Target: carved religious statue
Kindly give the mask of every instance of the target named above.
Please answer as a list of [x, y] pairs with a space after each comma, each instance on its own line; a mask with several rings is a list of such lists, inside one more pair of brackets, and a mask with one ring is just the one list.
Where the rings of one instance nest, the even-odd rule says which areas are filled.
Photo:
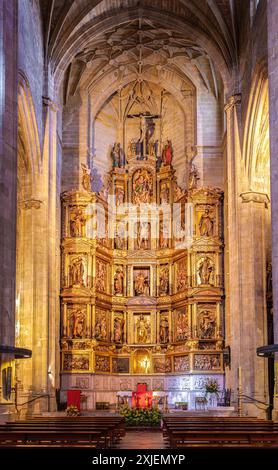
[[171, 140], [167, 140], [167, 142], [164, 146], [164, 148], [162, 154], [162, 163], [166, 166], [171, 165], [173, 156], [173, 148]]
[[186, 340], [189, 334], [188, 316], [187, 315], [185, 312], [177, 312], [176, 332], [176, 339], [177, 341], [181, 341]]
[[84, 266], [83, 261], [81, 257], [78, 257], [74, 259], [69, 267], [69, 271], [70, 285], [73, 286], [83, 286], [84, 284]]
[[184, 263], [184, 261], [180, 261], [177, 266], [177, 278], [176, 287], [177, 291], [181, 291], [182, 290], [186, 287], [187, 283], [187, 278], [186, 269]]
[[125, 155], [123, 150], [121, 147], [120, 143], [117, 143], [115, 142], [112, 149], [111, 154], [112, 159], [113, 163], [113, 168], [123, 168], [125, 165]]
[[77, 308], [70, 312], [70, 316], [69, 320], [70, 320], [69, 336], [72, 338], [84, 338], [86, 335], [86, 313], [83, 309]]
[[164, 221], [160, 221], [159, 226], [159, 247], [163, 249], [164, 248], [169, 248], [170, 244], [170, 239], [169, 226], [165, 223], [162, 222]]
[[159, 279], [159, 295], [165, 295], [169, 294], [169, 269], [166, 265], [166, 267], [162, 267], [160, 270]]
[[142, 270], [141, 270], [135, 275], [134, 286], [134, 291], [136, 296], [148, 296], [149, 294], [150, 285], [149, 282], [149, 276], [145, 274], [146, 273]]
[[169, 323], [167, 318], [165, 317], [161, 317], [160, 322], [160, 329], [159, 333], [160, 343], [168, 343], [169, 341]]
[[105, 292], [106, 288], [106, 280], [107, 270], [106, 263], [103, 262], [99, 260], [97, 260], [96, 267], [96, 290], [100, 292]]
[[115, 249], [117, 249], [121, 250], [125, 249], [126, 242], [125, 235], [125, 223], [123, 222], [118, 222], [116, 226], [114, 239], [114, 243]]
[[121, 187], [117, 187], [116, 190], [116, 205], [117, 207], [122, 205], [124, 203], [124, 199], [125, 193], [123, 188]]
[[203, 339], [210, 339], [214, 337], [215, 337], [216, 325], [216, 321], [215, 314], [216, 313], [209, 310], [205, 310], [201, 312], [200, 311], [199, 320], [199, 336]]
[[147, 170], [143, 169], [139, 169], [134, 173], [133, 177], [133, 181], [132, 185], [133, 195], [132, 199], [133, 203], [137, 205], [145, 203], [151, 203], [152, 199], [153, 191], [153, 183], [152, 176]]
[[81, 163], [82, 171], [82, 186], [85, 191], [91, 191], [91, 170], [85, 164]]
[[70, 228], [70, 236], [73, 237], [84, 237], [85, 235], [85, 228], [88, 217], [84, 213], [82, 209], [74, 209], [70, 214], [70, 218], [69, 222]]
[[189, 179], [188, 186], [189, 190], [192, 190], [197, 188], [197, 183], [200, 178], [199, 177], [199, 173], [196, 165], [192, 162], [190, 162], [189, 175]]
[[168, 204], [169, 202], [169, 187], [166, 182], [161, 184], [160, 195], [160, 203], [163, 204]]
[[213, 271], [214, 268], [211, 259], [207, 256], [200, 258], [198, 265], [197, 271], [198, 277], [198, 284], [210, 284]]
[[124, 291], [124, 274], [123, 269], [120, 265], [119, 267], [117, 267], [114, 277], [114, 294], [117, 295], [122, 295]]
[[207, 207], [202, 215], [200, 219], [199, 224], [200, 235], [202, 236], [206, 236], [208, 237], [213, 236], [214, 223], [214, 219], [211, 215], [210, 213], [210, 209]]
[[95, 338], [98, 340], [107, 340], [108, 334], [107, 325], [106, 312], [104, 311], [100, 312], [97, 313], [97, 314], [95, 326]]
[[136, 324], [137, 338], [137, 343], [139, 343], [144, 344], [148, 342], [150, 334], [150, 324], [143, 314], [141, 314], [137, 320]]
[[136, 237], [135, 244], [135, 248], [138, 249], [150, 249], [150, 224], [147, 222], [138, 222], [137, 225]]
[[124, 319], [120, 317], [116, 317], [115, 316], [114, 321], [113, 338], [114, 342], [118, 343], [123, 342], [124, 330]]

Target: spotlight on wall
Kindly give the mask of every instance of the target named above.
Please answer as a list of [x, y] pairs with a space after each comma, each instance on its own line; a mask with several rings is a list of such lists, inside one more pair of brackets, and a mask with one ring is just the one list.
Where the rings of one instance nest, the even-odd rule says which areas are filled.
[[273, 358], [275, 352], [278, 352], [278, 344], [271, 344], [273, 345], [269, 345], [258, 347], [256, 351], [258, 356], [268, 358]]

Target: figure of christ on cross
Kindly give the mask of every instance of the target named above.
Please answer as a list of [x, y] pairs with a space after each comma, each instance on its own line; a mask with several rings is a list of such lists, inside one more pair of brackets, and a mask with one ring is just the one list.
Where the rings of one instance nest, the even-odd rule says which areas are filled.
[[129, 114], [126, 118], [140, 118], [140, 136], [136, 144], [136, 151], [137, 159], [140, 160], [148, 159], [148, 155], [152, 155], [158, 158], [158, 150], [159, 144], [158, 140], [152, 143], [151, 139], [154, 133], [155, 129], [155, 124], [153, 120], [161, 118], [161, 115], [152, 115], [148, 112], [137, 114]]

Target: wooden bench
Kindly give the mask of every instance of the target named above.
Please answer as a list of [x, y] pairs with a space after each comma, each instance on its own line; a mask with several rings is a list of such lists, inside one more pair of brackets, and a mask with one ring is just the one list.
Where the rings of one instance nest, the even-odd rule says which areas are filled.
[[164, 417], [163, 422], [163, 428], [164, 434], [171, 448], [175, 448], [193, 446], [200, 446], [205, 447], [209, 446], [226, 447], [235, 446], [239, 447], [243, 446], [278, 447], [278, 425], [270, 421], [261, 420], [254, 418], [228, 417], [224, 418], [214, 417]]
[[0, 426], [0, 447], [37, 446], [66, 446], [70, 447], [75, 446], [82, 447], [86, 446], [102, 448], [112, 447], [124, 434], [124, 418], [120, 417], [52, 417], [51, 418], [43, 417], [33, 419], [10, 422]]

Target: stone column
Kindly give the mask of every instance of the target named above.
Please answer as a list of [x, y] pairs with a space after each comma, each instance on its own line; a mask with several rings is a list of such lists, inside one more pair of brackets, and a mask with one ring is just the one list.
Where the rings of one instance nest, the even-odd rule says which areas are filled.
[[[240, 357], [242, 369], [242, 393], [264, 403], [268, 403], [268, 366], [267, 361], [256, 355], [256, 347], [267, 344], [267, 319], [266, 296], [266, 275], [267, 255], [269, 243], [269, 199], [267, 194], [251, 191], [240, 193], [242, 203], [240, 209], [240, 272], [241, 308]], [[255, 404], [244, 403], [243, 410], [252, 415], [259, 415], [259, 410]], [[261, 410], [261, 417], [265, 418], [265, 412]]]
[[60, 231], [60, 191], [58, 187], [57, 164], [57, 115], [58, 107], [50, 97], [44, 97], [45, 115], [44, 159], [47, 164], [46, 172], [48, 184], [48, 229], [47, 234], [48, 240], [48, 268], [47, 272], [48, 298], [48, 307], [47, 318], [44, 319], [45, 325], [44, 347], [45, 355], [43, 362], [44, 377], [46, 390], [51, 394], [53, 406], [55, 406], [55, 388], [58, 388], [59, 373], [59, 328], [60, 308], [59, 303], [60, 281], [60, 253], [59, 249]]
[[16, 195], [17, 167], [17, 88], [18, 84], [17, 75], [17, 52], [18, 2], [14, 0], [0, 0], [0, 195], [1, 199], [0, 210], [0, 260], [1, 264], [0, 277], [0, 344], [14, 346], [15, 334], [15, 284], [16, 262], [16, 206], [17, 202]]
[[225, 344], [231, 347], [231, 367], [226, 369], [226, 386], [232, 389], [232, 404], [236, 406], [237, 398], [238, 376], [238, 368], [240, 364], [240, 333], [241, 329], [240, 306], [240, 279], [239, 256], [239, 235], [238, 198], [239, 191], [240, 159], [240, 149], [238, 133], [239, 131], [239, 121], [238, 117], [240, 109], [241, 97], [240, 93], [230, 96], [225, 107], [227, 122], [227, 142], [225, 164], [225, 193], [224, 204], [225, 250], [224, 254], [225, 282], [225, 293], [226, 297], [225, 306]]
[[[278, 31], [277, 27], [278, 19], [278, 3], [272, 0], [267, 0], [268, 36], [268, 67], [269, 89], [269, 115], [270, 121], [269, 125], [270, 139], [270, 162], [271, 184], [271, 202], [272, 224], [272, 261], [273, 307], [274, 329], [274, 343], [278, 344]], [[274, 406], [276, 413], [278, 419], [278, 352], [275, 359], [276, 382]]]

